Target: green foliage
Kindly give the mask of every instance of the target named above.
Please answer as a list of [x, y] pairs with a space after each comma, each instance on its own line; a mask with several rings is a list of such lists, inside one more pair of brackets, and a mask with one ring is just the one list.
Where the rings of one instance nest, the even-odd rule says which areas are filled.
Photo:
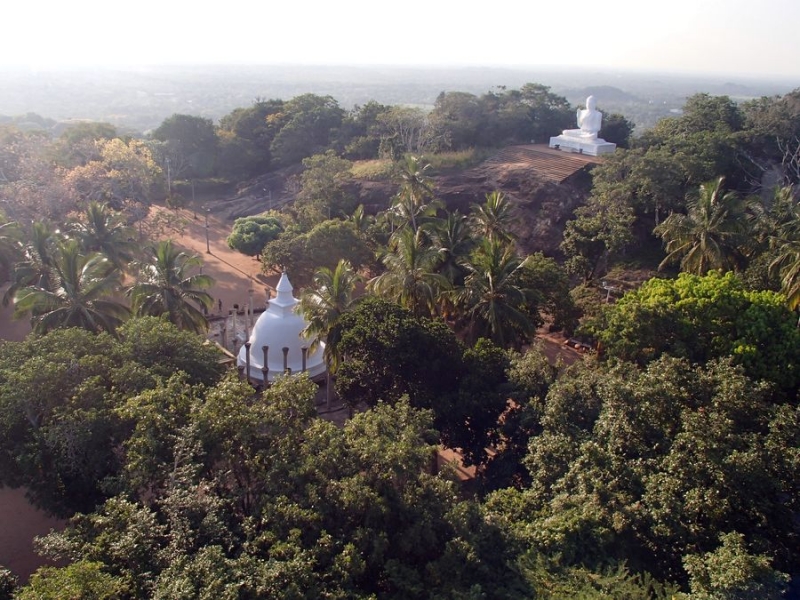
[[0, 345], [0, 406], [5, 417], [0, 424], [0, 471], [3, 485], [26, 486], [34, 502], [51, 512], [67, 515], [75, 510], [90, 510], [116, 488], [116, 478], [121, 468], [119, 445], [129, 431], [116, 411], [123, 399], [155, 387], [158, 379], [185, 370], [188, 382], [212, 384], [220, 375], [219, 354], [200, 338], [155, 318], [131, 320], [119, 330], [121, 342], [105, 334], [97, 335], [78, 329], [56, 330], [44, 336], [30, 338], [24, 342], [7, 342]]
[[152, 137], [166, 143], [165, 153], [168, 158], [172, 177], [195, 178], [207, 177], [213, 173], [218, 143], [218, 139], [211, 119], [196, 116], [180, 114], [174, 114], [162, 122], [160, 126], [153, 131]]
[[565, 329], [570, 333], [577, 324], [578, 311], [570, 294], [570, 282], [566, 271], [554, 258], [546, 257], [540, 253], [535, 253], [527, 257], [523, 263], [519, 277], [521, 287], [531, 292], [528, 302], [528, 310], [534, 322], [541, 322], [541, 317], [537, 315], [542, 312], [552, 318], [552, 328], [557, 329]]
[[[150, 507], [118, 497], [110, 499], [95, 514], [75, 516], [66, 531], [49, 535], [43, 544], [50, 555], [97, 562], [135, 597], [171, 598], [308, 597], [355, 598], [466, 597], [484, 588], [498, 598], [514, 598], [513, 590], [528, 593], [527, 585], [507, 566], [510, 555], [496, 529], [486, 523], [477, 504], [457, 500], [455, 485], [425, 473], [434, 449], [430, 444], [436, 438], [430, 413], [413, 409], [405, 400], [357, 415], [342, 428], [313, 418], [313, 385], [303, 376], [279, 379], [261, 399], [247, 398], [246, 385], [232, 379], [225, 380], [187, 413], [208, 457], [203, 466], [188, 457], [182, 467], [165, 460], [164, 467], [174, 466], [169, 484], [150, 493]], [[149, 419], [159, 419], [148, 409]]]
[[634, 124], [622, 115], [617, 113], [603, 114], [602, 127], [597, 136], [611, 143], [615, 143], [620, 148], [628, 148], [633, 134]]
[[334, 270], [322, 268], [315, 273], [312, 287], [306, 289], [301, 297], [299, 308], [307, 322], [304, 333], [307, 337], [317, 340], [323, 338], [325, 342], [324, 355], [329, 372], [335, 372], [341, 359], [341, 353], [338, 348], [342, 333], [341, 318], [354, 307], [356, 300], [353, 296], [356, 284], [360, 282], [360, 278], [349, 263], [344, 259], [339, 262]]
[[733, 532], [719, 536], [721, 544], [717, 550], [701, 555], [690, 555], [684, 558], [685, 567], [691, 578], [692, 599], [703, 600], [729, 599], [734, 600], [776, 600], [784, 597], [785, 586], [790, 576], [774, 570], [770, 567], [771, 559], [765, 555], [754, 555], [748, 552], [742, 535]]
[[661, 583], [647, 573], [633, 574], [624, 564], [595, 571], [579, 566], [561, 566], [558, 561], [531, 552], [523, 556], [519, 561], [519, 567], [536, 592], [536, 598], [555, 600], [566, 598], [578, 600], [604, 600], [610, 598], [625, 600], [676, 600], [679, 589], [677, 586]]
[[42, 567], [34, 573], [28, 585], [20, 589], [16, 597], [20, 600], [60, 600], [66, 598], [79, 598], [89, 600], [117, 600], [127, 597], [127, 590], [120, 580], [102, 571], [103, 564], [87, 561], [79, 561], [62, 568]]
[[511, 204], [502, 192], [495, 191], [487, 194], [485, 203], [481, 205], [473, 205], [470, 217], [476, 235], [492, 240], [507, 242], [513, 241], [515, 237], [511, 230], [511, 226], [514, 220], [514, 216], [511, 211]]
[[130, 320], [119, 331], [123, 350], [128, 356], [135, 357], [136, 362], [155, 374], [167, 378], [177, 371], [186, 372], [192, 384], [200, 383], [208, 385], [218, 380], [225, 369], [219, 363], [220, 352], [202, 337], [188, 331], [182, 330], [161, 318], [153, 317], [139, 317]]
[[572, 274], [580, 276], [585, 283], [600, 275], [603, 268], [623, 251], [632, 240], [631, 227], [634, 221], [633, 210], [618, 200], [616, 193], [611, 196], [592, 196], [585, 206], [578, 208], [575, 212], [575, 219], [567, 222], [561, 248], [567, 257], [566, 268]]
[[488, 500], [488, 511], [523, 548], [531, 548], [545, 556], [560, 555], [562, 566], [582, 566], [594, 571], [625, 560], [634, 572], [649, 571], [659, 579], [687, 584], [689, 572], [682, 569], [686, 555], [715, 551], [721, 532], [739, 531], [749, 545], [775, 560], [778, 569], [786, 569], [796, 561], [796, 531], [784, 526], [796, 504], [796, 453], [790, 449], [798, 432], [794, 406], [774, 404], [776, 398], [766, 386], [751, 381], [727, 362], [711, 362], [704, 368], [694, 368], [683, 361], [665, 357], [640, 370], [624, 363], [608, 370], [599, 365], [579, 364], [549, 387], [538, 422], [543, 432], [531, 438], [526, 462], [532, 483], [520, 492], [498, 491]]
[[285, 119], [282, 112], [285, 104], [282, 100], [256, 100], [251, 107], [236, 109], [221, 119], [219, 125], [220, 152], [219, 167], [220, 176], [234, 177], [239, 173], [250, 176], [267, 171], [271, 165], [272, 158], [270, 147], [275, 136]]
[[331, 149], [325, 153], [304, 158], [302, 162], [305, 169], [301, 176], [301, 189], [291, 207], [302, 225], [310, 227], [332, 217], [342, 217], [351, 214], [356, 207], [356, 202], [345, 186], [346, 180], [350, 175], [352, 163], [337, 156]]
[[745, 218], [746, 203], [735, 194], [724, 190], [724, 179], [720, 178], [715, 181], [701, 184], [698, 196], [688, 201], [686, 215], [673, 213], [655, 229], [654, 233], [663, 239], [668, 254], [659, 267], [680, 260], [682, 270], [704, 276], [709, 270], [740, 270], [744, 263], [745, 245], [748, 233]]
[[800, 303], [800, 206], [793, 187], [776, 188], [771, 206], [760, 215], [755, 229], [760, 238], [769, 240], [770, 251], [761, 255], [769, 258], [768, 276], [780, 279], [780, 287], [787, 299], [787, 305], [792, 309], [796, 309]]
[[84, 252], [98, 252], [104, 255], [117, 269], [125, 270], [132, 259], [134, 250], [133, 231], [125, 225], [121, 214], [111, 212], [106, 205], [90, 201], [82, 218], [71, 223], [70, 227], [71, 233], [77, 236]]
[[[593, 187], [587, 206], [576, 212], [576, 220], [568, 223], [562, 248], [568, 256], [572, 271], [588, 280], [597, 272], [602, 260], [613, 260], [620, 249], [633, 242], [648, 244], [653, 226], [659, 226], [666, 214], [687, 212], [686, 199], [689, 192], [704, 182], [724, 177], [731, 191], [746, 192], [756, 172], [749, 172], [753, 149], [745, 143], [744, 122], [739, 106], [728, 97], [711, 97], [704, 93], [689, 97], [682, 116], [663, 119], [654, 127], [635, 140], [630, 150], [620, 149], [592, 171]], [[672, 222], [682, 219], [677, 213]]]
[[238, 217], [234, 222], [233, 229], [226, 241], [230, 248], [250, 256], [259, 256], [266, 244], [275, 239], [283, 232], [283, 225], [277, 218], [269, 216]]
[[527, 454], [530, 439], [542, 433], [541, 421], [544, 414], [544, 401], [550, 387], [556, 380], [557, 369], [550, 364], [540, 345], [534, 345], [522, 354], [513, 354], [506, 368], [506, 382], [502, 387], [510, 401], [499, 423], [499, 435], [503, 442], [488, 462], [486, 469], [482, 476], [482, 483], [487, 490], [497, 490], [508, 486], [521, 487], [531, 484], [530, 474], [524, 466], [523, 460]]
[[391, 303], [375, 298], [368, 298], [341, 319], [342, 338], [339, 346], [341, 354], [347, 357], [337, 370], [336, 389], [338, 394], [354, 407], [363, 404], [374, 407], [380, 403], [394, 403], [407, 394], [413, 406], [433, 410], [435, 417], [435, 425], [442, 433], [442, 439], [448, 446], [462, 448], [467, 460], [478, 465], [488, 460], [484, 450], [493, 441], [498, 418], [505, 407], [505, 399], [499, 389], [506, 363], [505, 357], [499, 349], [485, 341], [470, 350], [464, 350], [453, 334], [443, 322], [413, 316], [411, 312]]
[[466, 266], [467, 272], [463, 287], [457, 290], [456, 304], [463, 316], [469, 339], [474, 340], [484, 336], [502, 347], [519, 347], [531, 338], [541, 321], [537, 308], [532, 310], [528, 302], [534, 298], [523, 276], [524, 261], [517, 256], [512, 246], [488, 237], [481, 240], [480, 244], [473, 252]]
[[780, 295], [769, 291], [752, 292], [745, 290], [740, 280], [731, 273], [711, 272], [704, 277], [683, 273], [676, 280], [652, 279], [614, 304], [606, 306], [602, 318], [587, 326], [587, 331], [599, 340], [607, 356], [644, 363], [665, 353], [702, 363], [713, 358], [730, 356], [750, 377], [771, 381], [790, 394], [800, 384], [800, 334], [795, 325], [795, 319]]
[[332, 96], [320, 96], [309, 93], [297, 96], [284, 104], [281, 113], [274, 115], [272, 121], [281, 123], [270, 145], [270, 152], [276, 164], [286, 166], [300, 162], [303, 158], [322, 152], [327, 148], [335, 131], [341, 124], [344, 117], [344, 112]]
[[377, 295], [394, 302], [408, 309], [416, 316], [430, 316], [434, 313], [442, 291], [449, 288], [449, 283], [444, 276], [436, 272], [437, 262], [440, 256], [438, 250], [429, 243], [427, 233], [422, 229], [415, 230], [408, 226], [397, 230], [390, 240], [391, 249], [381, 258], [386, 270], [368, 282], [368, 288]]
[[11, 273], [13, 265], [21, 258], [22, 251], [21, 234], [21, 230], [16, 222], [9, 222], [4, 219], [0, 212], [0, 282], [5, 282]]
[[15, 590], [18, 584], [17, 578], [13, 575], [11, 571], [5, 568], [0, 565], [0, 600], [13, 600]]
[[765, 167], [778, 169], [781, 178], [780, 185], [789, 185], [798, 183], [800, 179], [797, 162], [791, 159], [797, 149], [797, 142], [800, 132], [800, 90], [796, 89], [784, 96], [764, 97], [742, 103], [741, 108], [744, 116], [747, 141], [750, 151], [749, 160], [757, 170]]
[[372, 259], [372, 254], [367, 243], [351, 222], [334, 219], [316, 225], [308, 232], [299, 234], [289, 231], [281, 235], [278, 239], [267, 244], [262, 252], [262, 266], [265, 271], [285, 268], [295, 285], [302, 287], [310, 282], [316, 269], [323, 267], [333, 270], [340, 259], [348, 260], [356, 271]]
[[198, 255], [189, 255], [175, 246], [171, 240], [164, 240], [146, 250], [150, 256], [139, 264], [137, 281], [126, 290], [131, 299], [132, 311], [139, 316], [163, 316], [170, 322], [178, 326], [196, 332], [206, 331], [209, 323], [199, 307], [210, 309], [213, 305], [213, 298], [205, 289], [213, 285], [214, 279], [208, 275], [199, 273], [191, 273], [193, 269], [202, 266], [202, 261]]
[[77, 240], [58, 241], [46, 267], [47, 281], [43, 281], [44, 287], [29, 285], [15, 290], [14, 301], [14, 316], [18, 318], [29, 313], [33, 330], [37, 333], [46, 333], [56, 328], [79, 327], [95, 332], [105, 331], [113, 334], [119, 325], [129, 316], [130, 312], [126, 306], [116, 301], [113, 296], [121, 288], [121, 275], [112, 262], [99, 253], [84, 254]]

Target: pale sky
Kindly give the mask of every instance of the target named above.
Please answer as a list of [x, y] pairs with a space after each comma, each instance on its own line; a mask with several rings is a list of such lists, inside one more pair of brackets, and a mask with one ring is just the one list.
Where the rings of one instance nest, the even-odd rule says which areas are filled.
[[131, 3], [105, 0], [5, 0], [0, 11], [3, 25], [0, 40], [0, 65], [18, 65], [44, 68], [65, 65], [114, 65], [259, 63], [499, 66], [600, 67], [606, 69], [658, 71], [800, 79], [800, 0], [555, 0], [394, 0], [228, 0], [224, 1], [140, 0]]

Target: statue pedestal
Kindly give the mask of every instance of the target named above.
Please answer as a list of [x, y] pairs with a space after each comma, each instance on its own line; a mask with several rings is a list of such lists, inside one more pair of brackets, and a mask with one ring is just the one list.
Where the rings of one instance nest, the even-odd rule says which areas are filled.
[[559, 149], [566, 152], [570, 152], [586, 154], [592, 156], [598, 156], [613, 153], [617, 145], [598, 138], [594, 139], [588, 137], [584, 138], [576, 136], [563, 135], [551, 137], [549, 143], [549, 147]]

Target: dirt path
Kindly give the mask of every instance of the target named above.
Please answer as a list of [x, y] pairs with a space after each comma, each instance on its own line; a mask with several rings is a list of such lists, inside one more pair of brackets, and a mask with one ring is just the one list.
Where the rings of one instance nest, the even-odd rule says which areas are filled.
[[[267, 298], [267, 289], [273, 289], [279, 279], [278, 275], [267, 277], [261, 274], [261, 264], [256, 258], [247, 256], [230, 249], [225, 241], [230, 232], [233, 223], [222, 221], [212, 214], [208, 216], [208, 245], [206, 241], [206, 215], [198, 214], [195, 220], [193, 211], [185, 209], [178, 212], [178, 222], [175, 227], [160, 232], [159, 237], [169, 238], [186, 250], [199, 255], [203, 261], [203, 272], [212, 276], [216, 283], [209, 291], [215, 299], [215, 308], [211, 315], [220, 314], [218, 301], [222, 299], [222, 310], [226, 315], [235, 303], [242, 306], [248, 302], [250, 289], [252, 289], [254, 307], [265, 307]], [[158, 207], [153, 207], [153, 211], [164, 213], [168, 210]]]
[[48, 534], [51, 529], [61, 529], [66, 525], [64, 521], [51, 517], [33, 507], [25, 497], [25, 491], [21, 489], [0, 488], [0, 495], [0, 564], [9, 569], [23, 582], [39, 567], [46, 562], [33, 551], [33, 537]]

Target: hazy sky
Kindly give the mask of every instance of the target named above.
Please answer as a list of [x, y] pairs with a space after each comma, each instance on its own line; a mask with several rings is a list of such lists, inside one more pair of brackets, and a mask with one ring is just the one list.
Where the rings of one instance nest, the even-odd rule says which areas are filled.
[[796, 0], [592, 0], [461, 0], [403, 0], [391, 2], [376, 0], [232, 0], [213, 2], [174, 0], [138, 0], [134, 2], [110, 2], [106, 0], [7, 0], [2, 9], [3, 28], [0, 38], [0, 65], [58, 66], [63, 65], [121, 64], [252, 63], [565, 66], [576, 66], [730, 75], [800, 78], [800, 1]]

